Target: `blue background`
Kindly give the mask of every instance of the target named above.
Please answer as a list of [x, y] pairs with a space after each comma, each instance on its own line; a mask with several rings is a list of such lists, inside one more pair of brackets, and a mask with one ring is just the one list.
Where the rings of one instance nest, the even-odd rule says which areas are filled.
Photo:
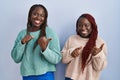
[[[61, 48], [63, 47], [65, 42], [70, 35], [75, 34], [76, 34], [75, 29], [76, 25], [76, 21], [79, 16], [84, 13], [88, 13], [92, 14], [95, 18], [98, 26], [99, 31], [99, 35], [106, 41], [108, 48], [108, 57], [107, 55], [108, 60], [108, 64], [107, 66], [102, 72], [100, 80], [120, 80], [120, 54], [120, 37], [119, 33], [120, 17], [120, 1], [118, 0], [1, 0], [0, 3], [0, 80], [20, 80], [22, 79], [20, 73], [20, 64], [15, 64], [11, 57], [11, 53], [10, 53], [13, 46], [15, 40], [19, 31], [25, 28], [26, 28], [27, 19], [29, 8], [34, 4], [42, 4], [47, 8], [49, 16], [48, 17], [48, 24], [52, 29], [56, 31], [58, 35], [60, 40]], [[60, 62], [57, 66], [56, 64], [57, 70], [55, 76], [56, 80], [62, 80], [64, 79], [65, 69], [65, 65]]]

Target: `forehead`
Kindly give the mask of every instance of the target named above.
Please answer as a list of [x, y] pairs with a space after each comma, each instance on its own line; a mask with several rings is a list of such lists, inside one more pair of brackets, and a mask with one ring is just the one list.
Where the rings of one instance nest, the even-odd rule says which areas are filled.
[[45, 10], [41, 7], [37, 7], [31, 12], [44, 12], [45, 14]]
[[79, 19], [79, 23], [90, 23], [88, 19], [84, 17], [82, 17]]

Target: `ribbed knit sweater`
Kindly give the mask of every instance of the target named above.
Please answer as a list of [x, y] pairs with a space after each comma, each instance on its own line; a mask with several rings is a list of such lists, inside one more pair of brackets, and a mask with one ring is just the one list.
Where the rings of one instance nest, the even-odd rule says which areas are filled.
[[[105, 41], [104, 41], [99, 37], [97, 38], [96, 43], [96, 47], [100, 48], [99, 47], [104, 43], [104, 45], [102, 51], [97, 54], [98, 55], [93, 56], [89, 55], [93, 58], [91, 60], [86, 66], [83, 73], [82, 74], [81, 65], [82, 67], [81, 60], [82, 60], [81, 57], [83, 48], [85, 46], [88, 40], [87, 38], [83, 38], [77, 35], [74, 35], [70, 36], [68, 40], [66, 42], [64, 48], [63, 46], [62, 55], [63, 55], [62, 62], [66, 64], [67, 64], [65, 77], [66, 77], [70, 78], [74, 80], [99, 80], [100, 74], [103, 69], [106, 65], [107, 62], [106, 57], [107, 52], [106, 45]], [[82, 49], [79, 51], [81, 51], [78, 57], [74, 58], [71, 55], [72, 52], [77, 48], [79, 47], [82, 47]]]
[[27, 45], [25, 44], [21, 44], [21, 40], [23, 39], [26, 34], [26, 29], [21, 31], [18, 35], [15, 42], [14, 46], [11, 52], [11, 55], [13, 59], [16, 63], [20, 63], [21, 61], [21, 66], [20, 71], [21, 69], [21, 75], [23, 76], [36, 75], [40, 75], [50, 71], [56, 71], [55, 64], [58, 64], [56, 63], [60, 62], [61, 58], [62, 58], [60, 52], [60, 47], [59, 40], [57, 35], [51, 28], [47, 27], [46, 28], [46, 37], [48, 38], [52, 38], [52, 39], [49, 43], [45, 51], [43, 52], [42, 52], [40, 47], [38, 44], [37, 46], [33, 51], [34, 44], [38, 38], [40, 33], [40, 30], [35, 32], [30, 32], [30, 35], [35, 37], [29, 41]]

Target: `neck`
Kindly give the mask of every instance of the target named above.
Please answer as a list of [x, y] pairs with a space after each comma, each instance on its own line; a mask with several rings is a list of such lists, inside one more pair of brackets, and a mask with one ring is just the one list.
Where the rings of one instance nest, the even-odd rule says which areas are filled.
[[30, 32], [34, 32], [40, 30], [40, 27], [36, 27], [32, 26], [33, 27], [28, 27], [28, 31]]

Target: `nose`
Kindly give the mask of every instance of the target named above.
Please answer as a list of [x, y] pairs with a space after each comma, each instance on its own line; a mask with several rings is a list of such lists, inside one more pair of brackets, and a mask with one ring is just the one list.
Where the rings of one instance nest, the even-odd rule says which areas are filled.
[[86, 28], [85, 25], [82, 25], [81, 28], [83, 30], [87, 29]]
[[42, 18], [41, 17], [39, 14], [35, 17], [38, 19]]

